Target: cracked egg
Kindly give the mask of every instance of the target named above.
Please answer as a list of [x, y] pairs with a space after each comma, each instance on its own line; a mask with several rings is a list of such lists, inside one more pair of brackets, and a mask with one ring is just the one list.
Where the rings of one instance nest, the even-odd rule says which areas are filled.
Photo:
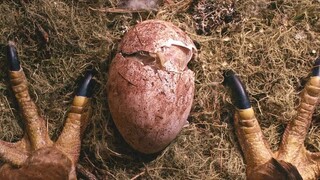
[[187, 64], [196, 54], [196, 48], [192, 40], [188, 37], [186, 33], [171, 23], [158, 20], [148, 20], [138, 24], [128, 31], [124, 36], [121, 42], [117, 53], [110, 66], [107, 86], [108, 102], [110, 111], [115, 124], [126, 142], [132, 146], [135, 150], [148, 154], [155, 153], [161, 151], [173, 141], [179, 133], [184, 125], [188, 124], [187, 119], [192, 105], [194, 94], [194, 73], [188, 69]]

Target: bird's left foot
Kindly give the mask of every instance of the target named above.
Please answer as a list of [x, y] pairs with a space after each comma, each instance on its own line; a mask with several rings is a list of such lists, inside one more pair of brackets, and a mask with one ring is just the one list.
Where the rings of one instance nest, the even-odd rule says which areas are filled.
[[24, 123], [25, 127], [25, 135], [21, 140], [15, 143], [0, 141], [0, 157], [5, 163], [0, 169], [0, 179], [76, 179], [76, 174], [75, 167], [78, 161], [81, 143], [81, 136], [89, 121], [90, 107], [90, 98], [92, 94], [92, 73], [88, 72], [80, 86], [74, 99], [66, 120], [63, 131], [57, 141], [53, 142], [50, 138], [47, 131], [46, 121], [39, 115], [36, 105], [32, 100], [29, 94], [27, 80], [20, 64], [15, 46], [13, 42], [9, 42], [7, 49], [7, 55], [9, 67], [9, 76], [13, 92], [18, 102]]

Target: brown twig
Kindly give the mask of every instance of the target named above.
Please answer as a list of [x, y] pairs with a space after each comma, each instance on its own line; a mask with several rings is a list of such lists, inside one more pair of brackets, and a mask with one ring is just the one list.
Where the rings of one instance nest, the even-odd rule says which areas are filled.
[[141, 176], [145, 174], [145, 171], [143, 171], [141, 172], [130, 179], [131, 180], [135, 180], [139, 178]]
[[77, 164], [77, 171], [87, 178], [89, 180], [97, 180], [96, 176], [90, 172], [88, 171], [90, 170], [88, 170], [81, 165], [79, 164]]

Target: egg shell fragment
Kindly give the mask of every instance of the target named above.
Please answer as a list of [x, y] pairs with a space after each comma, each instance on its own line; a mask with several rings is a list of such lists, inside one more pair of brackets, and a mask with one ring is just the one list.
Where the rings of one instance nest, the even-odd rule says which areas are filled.
[[190, 49], [193, 56], [196, 51], [196, 48], [191, 38], [183, 31], [176, 26], [171, 23], [159, 20], [147, 20], [149, 21], [144, 21], [138, 24], [128, 31], [124, 36], [119, 46], [119, 51], [126, 54], [132, 54], [140, 51], [151, 52], [155, 52], [159, 51], [164, 46], [169, 46], [173, 44], [179, 45], [184, 47]]

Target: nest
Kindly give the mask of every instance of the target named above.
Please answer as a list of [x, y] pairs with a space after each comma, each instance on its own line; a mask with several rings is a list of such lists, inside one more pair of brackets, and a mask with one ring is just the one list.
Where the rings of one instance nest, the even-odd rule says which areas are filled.
[[[61, 131], [69, 107], [72, 99], [78, 77], [82, 75], [88, 67], [94, 67], [98, 72], [96, 76], [97, 84], [92, 104], [94, 108], [90, 124], [83, 139], [79, 164], [97, 178], [122, 179], [245, 179], [245, 166], [232, 124], [233, 108], [230, 102], [229, 94], [221, 84], [223, 70], [232, 69], [239, 75], [246, 87], [264, 133], [272, 148], [276, 150], [286, 123], [292, 120], [296, 112], [295, 108], [299, 100], [297, 96], [308, 76], [314, 59], [319, 55], [320, 39], [320, 4], [317, 0], [302, 2], [297, 0], [253, 1], [240, 0], [231, 2], [234, 11], [230, 11], [229, 5], [217, 1], [201, 0], [197, 2], [205, 2], [207, 7], [216, 8], [227, 7], [228, 11], [215, 11], [208, 21], [201, 16], [208, 11], [204, 9], [193, 9], [194, 5], [191, 1], [174, 0], [171, 5], [160, 6], [158, 11], [130, 13], [105, 13], [96, 9], [116, 7], [117, 1], [103, 1], [35, 1], [21, 0], [17, 2], [5, 0], [0, 6], [0, 53], [0, 78], [0, 138], [7, 141], [15, 141], [23, 136], [18, 109], [9, 85], [5, 58], [4, 47], [8, 40], [16, 41], [22, 65], [30, 84], [30, 93], [47, 121], [50, 134], [55, 139]], [[138, 21], [155, 18], [172, 22], [188, 33], [198, 46], [199, 54], [196, 60], [190, 62], [189, 66], [196, 74], [196, 89], [194, 103], [189, 119], [190, 125], [186, 127], [172, 144], [159, 154], [148, 156], [140, 154], [131, 149], [121, 137], [113, 122], [107, 105], [105, 89], [109, 65], [116, 51], [118, 43], [125, 32]], [[320, 114], [317, 109], [306, 142], [307, 147], [314, 151], [320, 151], [319, 122], [316, 118]], [[209, 28], [199, 26], [198, 20], [206, 22]], [[235, 18], [231, 21], [226, 21], [230, 16]], [[79, 177], [86, 177], [79, 172]], [[199, 34], [199, 30], [204, 28], [203, 32]]]

